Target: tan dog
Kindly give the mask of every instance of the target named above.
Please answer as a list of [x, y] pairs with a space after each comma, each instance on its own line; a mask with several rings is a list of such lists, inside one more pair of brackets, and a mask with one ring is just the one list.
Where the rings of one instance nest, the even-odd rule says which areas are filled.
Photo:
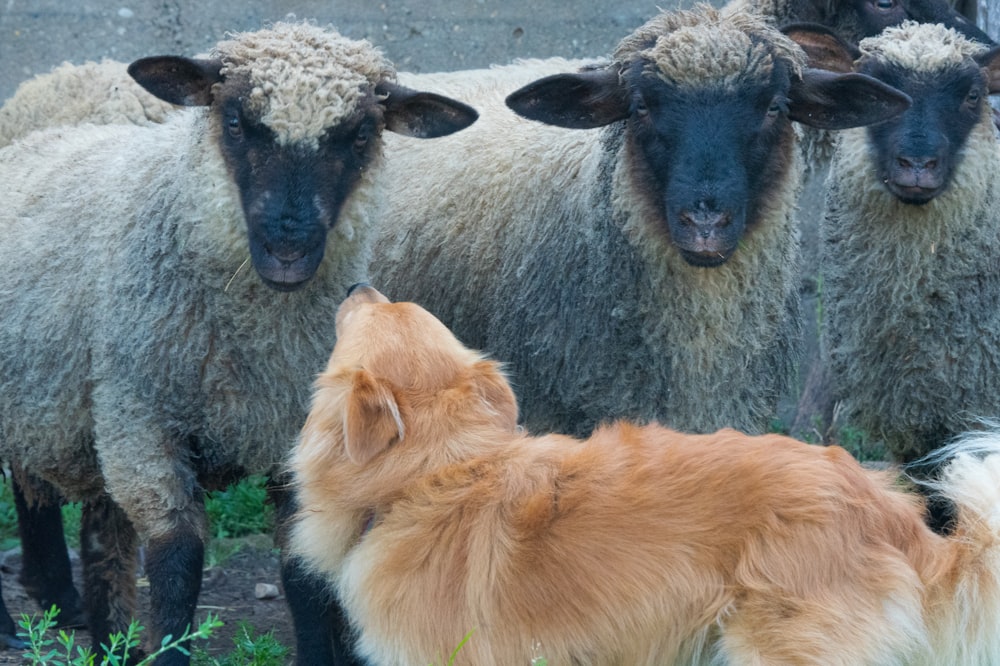
[[955, 535], [943, 539], [924, 527], [921, 499], [895, 486], [895, 474], [866, 471], [839, 447], [810, 446], [781, 436], [750, 437], [731, 430], [693, 437], [657, 426], [609, 425], [583, 441], [556, 435], [533, 437], [517, 431], [515, 398], [497, 364], [462, 346], [438, 320], [412, 303], [390, 303], [374, 288], [355, 288], [338, 312], [336, 349], [317, 385], [314, 402], [292, 462], [302, 509], [293, 528], [293, 550], [330, 581], [357, 632], [357, 651], [375, 665], [414, 666], [441, 665], [470, 630], [471, 637], [458, 653], [456, 663], [480, 666], [526, 666], [540, 656], [550, 665], [803, 664], [822, 666], [877, 664], [1000, 664], [1000, 434], [973, 435], [947, 452], [952, 459], [939, 489], [959, 505]]

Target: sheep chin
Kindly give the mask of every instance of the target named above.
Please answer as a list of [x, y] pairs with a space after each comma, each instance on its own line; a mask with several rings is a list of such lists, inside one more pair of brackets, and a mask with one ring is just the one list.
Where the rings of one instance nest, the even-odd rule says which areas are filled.
[[305, 286], [314, 276], [323, 258], [323, 247], [317, 251], [313, 251], [301, 257], [291, 261], [284, 260], [270, 253], [264, 248], [251, 248], [251, 262], [262, 282], [271, 289], [281, 292], [290, 292], [298, 290]]
[[699, 252], [678, 247], [679, 253], [686, 263], [692, 266], [703, 268], [711, 268], [720, 266], [728, 261], [735, 251], [735, 247], [724, 251]]

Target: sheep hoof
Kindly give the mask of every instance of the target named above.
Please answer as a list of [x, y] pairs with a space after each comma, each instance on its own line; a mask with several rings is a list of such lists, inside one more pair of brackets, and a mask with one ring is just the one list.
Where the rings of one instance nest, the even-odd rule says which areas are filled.
[[25, 650], [30, 648], [30, 645], [25, 641], [15, 636], [5, 633], [0, 633], [0, 644], [4, 649], [17, 650]]

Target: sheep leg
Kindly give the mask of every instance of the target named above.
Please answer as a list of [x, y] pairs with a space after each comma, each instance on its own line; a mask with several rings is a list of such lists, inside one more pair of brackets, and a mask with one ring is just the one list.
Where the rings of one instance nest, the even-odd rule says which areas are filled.
[[61, 499], [52, 487], [35, 478], [27, 478], [22, 481], [31, 485], [27, 495], [16, 477], [11, 481], [23, 556], [19, 582], [44, 611], [55, 605], [59, 610], [57, 621], [59, 627], [76, 628], [85, 626], [80, 596], [73, 583], [71, 566], [64, 534], [60, 507]]
[[[168, 635], [176, 639], [193, 628], [192, 623], [201, 585], [204, 559], [204, 543], [198, 531], [183, 521], [178, 521], [175, 529], [165, 534], [151, 538], [146, 549], [146, 571], [150, 584], [151, 627], [157, 645]], [[156, 666], [187, 666], [190, 657], [178, 650], [171, 650], [156, 659]]]
[[108, 647], [110, 637], [113, 633], [126, 631], [135, 605], [136, 586], [135, 582], [137, 542], [136, 532], [121, 508], [105, 494], [95, 499], [83, 503], [81, 521], [81, 555], [84, 572], [84, 603], [95, 652], [103, 645]]
[[293, 494], [285, 483], [272, 481], [267, 490], [276, 508], [277, 542], [282, 551], [281, 577], [285, 595], [292, 618], [296, 641], [296, 663], [302, 666], [360, 666], [361, 662], [354, 657], [348, 642], [348, 624], [341, 608], [323, 579], [309, 572], [298, 558], [287, 556], [287, 530], [297, 507]]

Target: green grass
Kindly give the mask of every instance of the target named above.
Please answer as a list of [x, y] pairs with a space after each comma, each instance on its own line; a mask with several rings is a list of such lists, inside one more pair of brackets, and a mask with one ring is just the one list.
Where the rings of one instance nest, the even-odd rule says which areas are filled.
[[860, 462], [881, 462], [890, 460], [888, 451], [882, 441], [870, 438], [866, 432], [851, 426], [844, 426], [839, 429], [837, 437], [837, 443], [846, 450]]
[[242, 621], [238, 624], [238, 629], [233, 638], [234, 650], [230, 653], [220, 658], [210, 657], [203, 648], [197, 647], [192, 652], [191, 666], [284, 666], [288, 656], [289, 648], [280, 643], [271, 632], [260, 634], [248, 622]]
[[272, 532], [274, 524], [274, 510], [272, 505], [267, 502], [266, 477], [256, 475], [234, 484], [223, 490], [209, 493], [206, 498], [206, 509], [208, 516], [211, 536], [215, 538], [231, 538]]

